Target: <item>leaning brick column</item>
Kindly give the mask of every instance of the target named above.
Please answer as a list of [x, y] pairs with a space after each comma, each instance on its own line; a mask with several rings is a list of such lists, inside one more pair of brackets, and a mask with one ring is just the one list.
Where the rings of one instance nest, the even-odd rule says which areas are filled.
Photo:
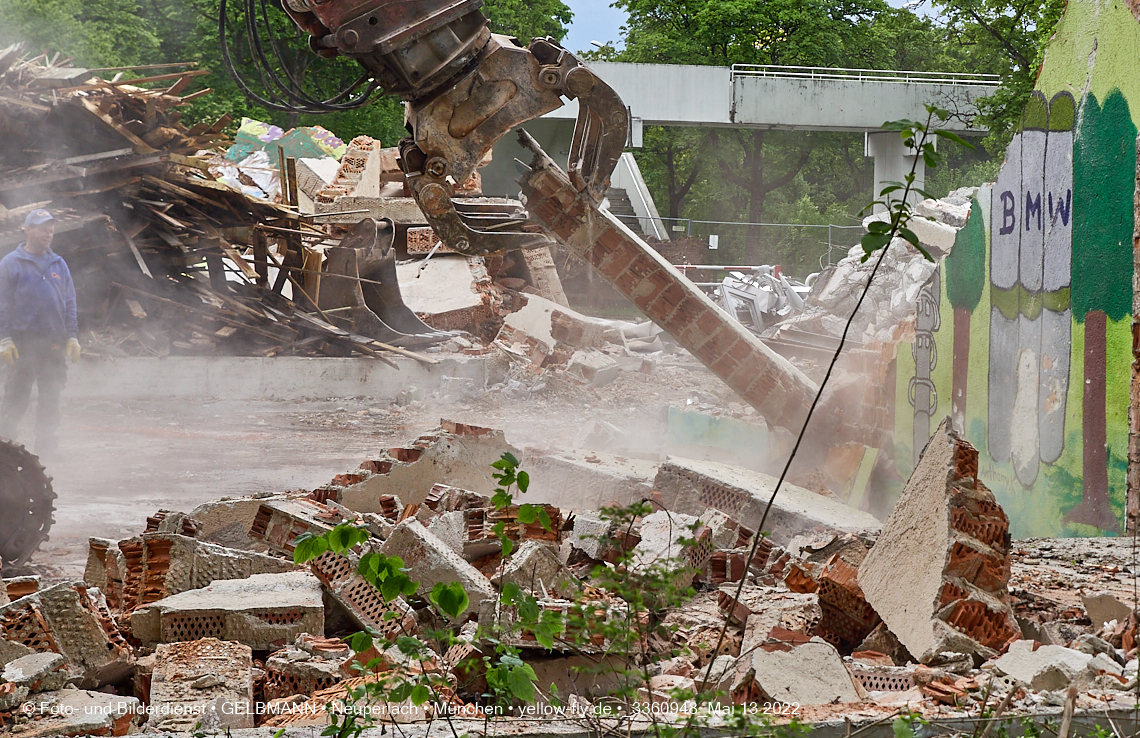
[[810, 379], [722, 310], [654, 250], [608, 212], [599, 210], [585, 196], [573, 187], [568, 177], [546, 156], [538, 150], [531, 174], [522, 180], [529, 215], [560, 242], [595, 268], [602, 276], [773, 424], [797, 433], [818, 388]]
[[1140, 136], [1137, 140], [1138, 163], [1134, 200], [1134, 252], [1132, 346], [1133, 357], [1128, 418], [1129, 422], [1129, 450], [1126, 483], [1127, 496], [1126, 507], [1126, 532], [1135, 536], [1140, 518]]

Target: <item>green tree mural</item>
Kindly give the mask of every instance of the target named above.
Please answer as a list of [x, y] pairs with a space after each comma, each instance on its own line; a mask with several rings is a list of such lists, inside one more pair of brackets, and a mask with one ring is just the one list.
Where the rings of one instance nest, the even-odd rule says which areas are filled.
[[986, 260], [984, 216], [979, 201], [974, 197], [966, 225], [958, 232], [951, 254], [945, 262], [945, 273], [947, 296], [954, 311], [953, 342], [952, 401], [952, 416], [956, 429], [964, 432], [965, 426], [970, 345], [970, 319], [982, 296], [985, 284], [985, 264]]
[[1119, 521], [1112, 512], [1108, 492], [1106, 406], [1107, 360], [1107, 321], [1124, 319], [1131, 311], [1131, 282], [1119, 276], [1132, 273], [1133, 193], [1135, 186], [1137, 128], [1132, 121], [1128, 104], [1118, 89], [1112, 91], [1101, 107], [1090, 92], [1083, 101], [1074, 144], [1074, 213], [1072, 306], [1077, 322], [1084, 322], [1083, 483], [1083, 501], [1065, 515], [1065, 522], [1091, 525], [1104, 530], [1119, 531]]

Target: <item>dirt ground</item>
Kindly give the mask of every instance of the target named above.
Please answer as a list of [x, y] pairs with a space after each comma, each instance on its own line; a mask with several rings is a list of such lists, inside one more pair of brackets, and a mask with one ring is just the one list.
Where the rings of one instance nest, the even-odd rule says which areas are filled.
[[669, 404], [756, 419], [718, 380], [700, 366], [659, 365], [650, 373], [622, 372], [615, 381], [599, 389], [579, 385], [564, 377], [528, 377], [492, 392], [463, 386], [437, 391], [399, 407], [389, 398], [333, 398], [295, 402], [173, 402], [153, 401], [77, 403], [65, 400], [60, 453], [43, 461], [58, 496], [52, 534], [24, 568], [6, 567], [3, 576], [36, 573], [48, 580], [81, 579], [90, 536], [120, 539], [141, 533], [147, 517], [161, 508], [185, 511], [219, 497], [308, 489], [327, 483], [334, 475], [354, 468], [379, 450], [411, 439], [438, 425], [441, 417], [504, 430], [514, 446], [571, 447], [600, 419], [645, 440], [642, 453], [657, 453], [644, 429], [658, 426]]

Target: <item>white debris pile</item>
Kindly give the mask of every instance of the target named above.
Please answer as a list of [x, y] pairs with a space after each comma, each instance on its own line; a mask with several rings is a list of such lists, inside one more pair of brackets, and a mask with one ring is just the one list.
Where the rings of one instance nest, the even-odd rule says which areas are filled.
[[[913, 331], [913, 321], [921, 306], [923, 289], [930, 281], [941, 262], [952, 250], [957, 233], [965, 224], [970, 212], [970, 202], [978, 189], [973, 187], [960, 189], [939, 200], [926, 200], [915, 206], [915, 216], [909, 226], [933, 261], [927, 259], [904, 239], [896, 237], [889, 246], [853, 325], [849, 338], [859, 342], [895, 343], [909, 339]], [[765, 331], [764, 336], [777, 339], [797, 330], [837, 337], [842, 333], [844, 323], [855, 307], [878, 258], [877, 253], [864, 261], [866, 255], [861, 245], [855, 245], [844, 258], [814, 281], [803, 312]], [[871, 222], [888, 220], [886, 213], [869, 216], [863, 222], [865, 229]]]

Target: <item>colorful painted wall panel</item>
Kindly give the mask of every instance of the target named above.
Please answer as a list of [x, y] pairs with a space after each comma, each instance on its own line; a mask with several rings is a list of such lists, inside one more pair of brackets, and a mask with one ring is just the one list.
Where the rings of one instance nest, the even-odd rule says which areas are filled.
[[966, 226], [959, 232], [953, 251], [927, 287], [929, 304], [938, 306], [934, 316], [918, 313], [914, 347], [899, 349], [895, 441], [899, 473], [908, 476], [935, 417], [947, 414], [981, 452], [982, 475], [1008, 512], [1014, 537], [1111, 534], [1122, 530], [1124, 506], [1131, 343], [1133, 198], [1137, 172], [1136, 145], [1140, 108], [1140, 76], [1134, 72], [1140, 53], [1140, 24], [1127, 5], [1091, 0], [1072, 0], [1047, 53], [1037, 89], [1024, 112], [996, 182], [978, 191]]

